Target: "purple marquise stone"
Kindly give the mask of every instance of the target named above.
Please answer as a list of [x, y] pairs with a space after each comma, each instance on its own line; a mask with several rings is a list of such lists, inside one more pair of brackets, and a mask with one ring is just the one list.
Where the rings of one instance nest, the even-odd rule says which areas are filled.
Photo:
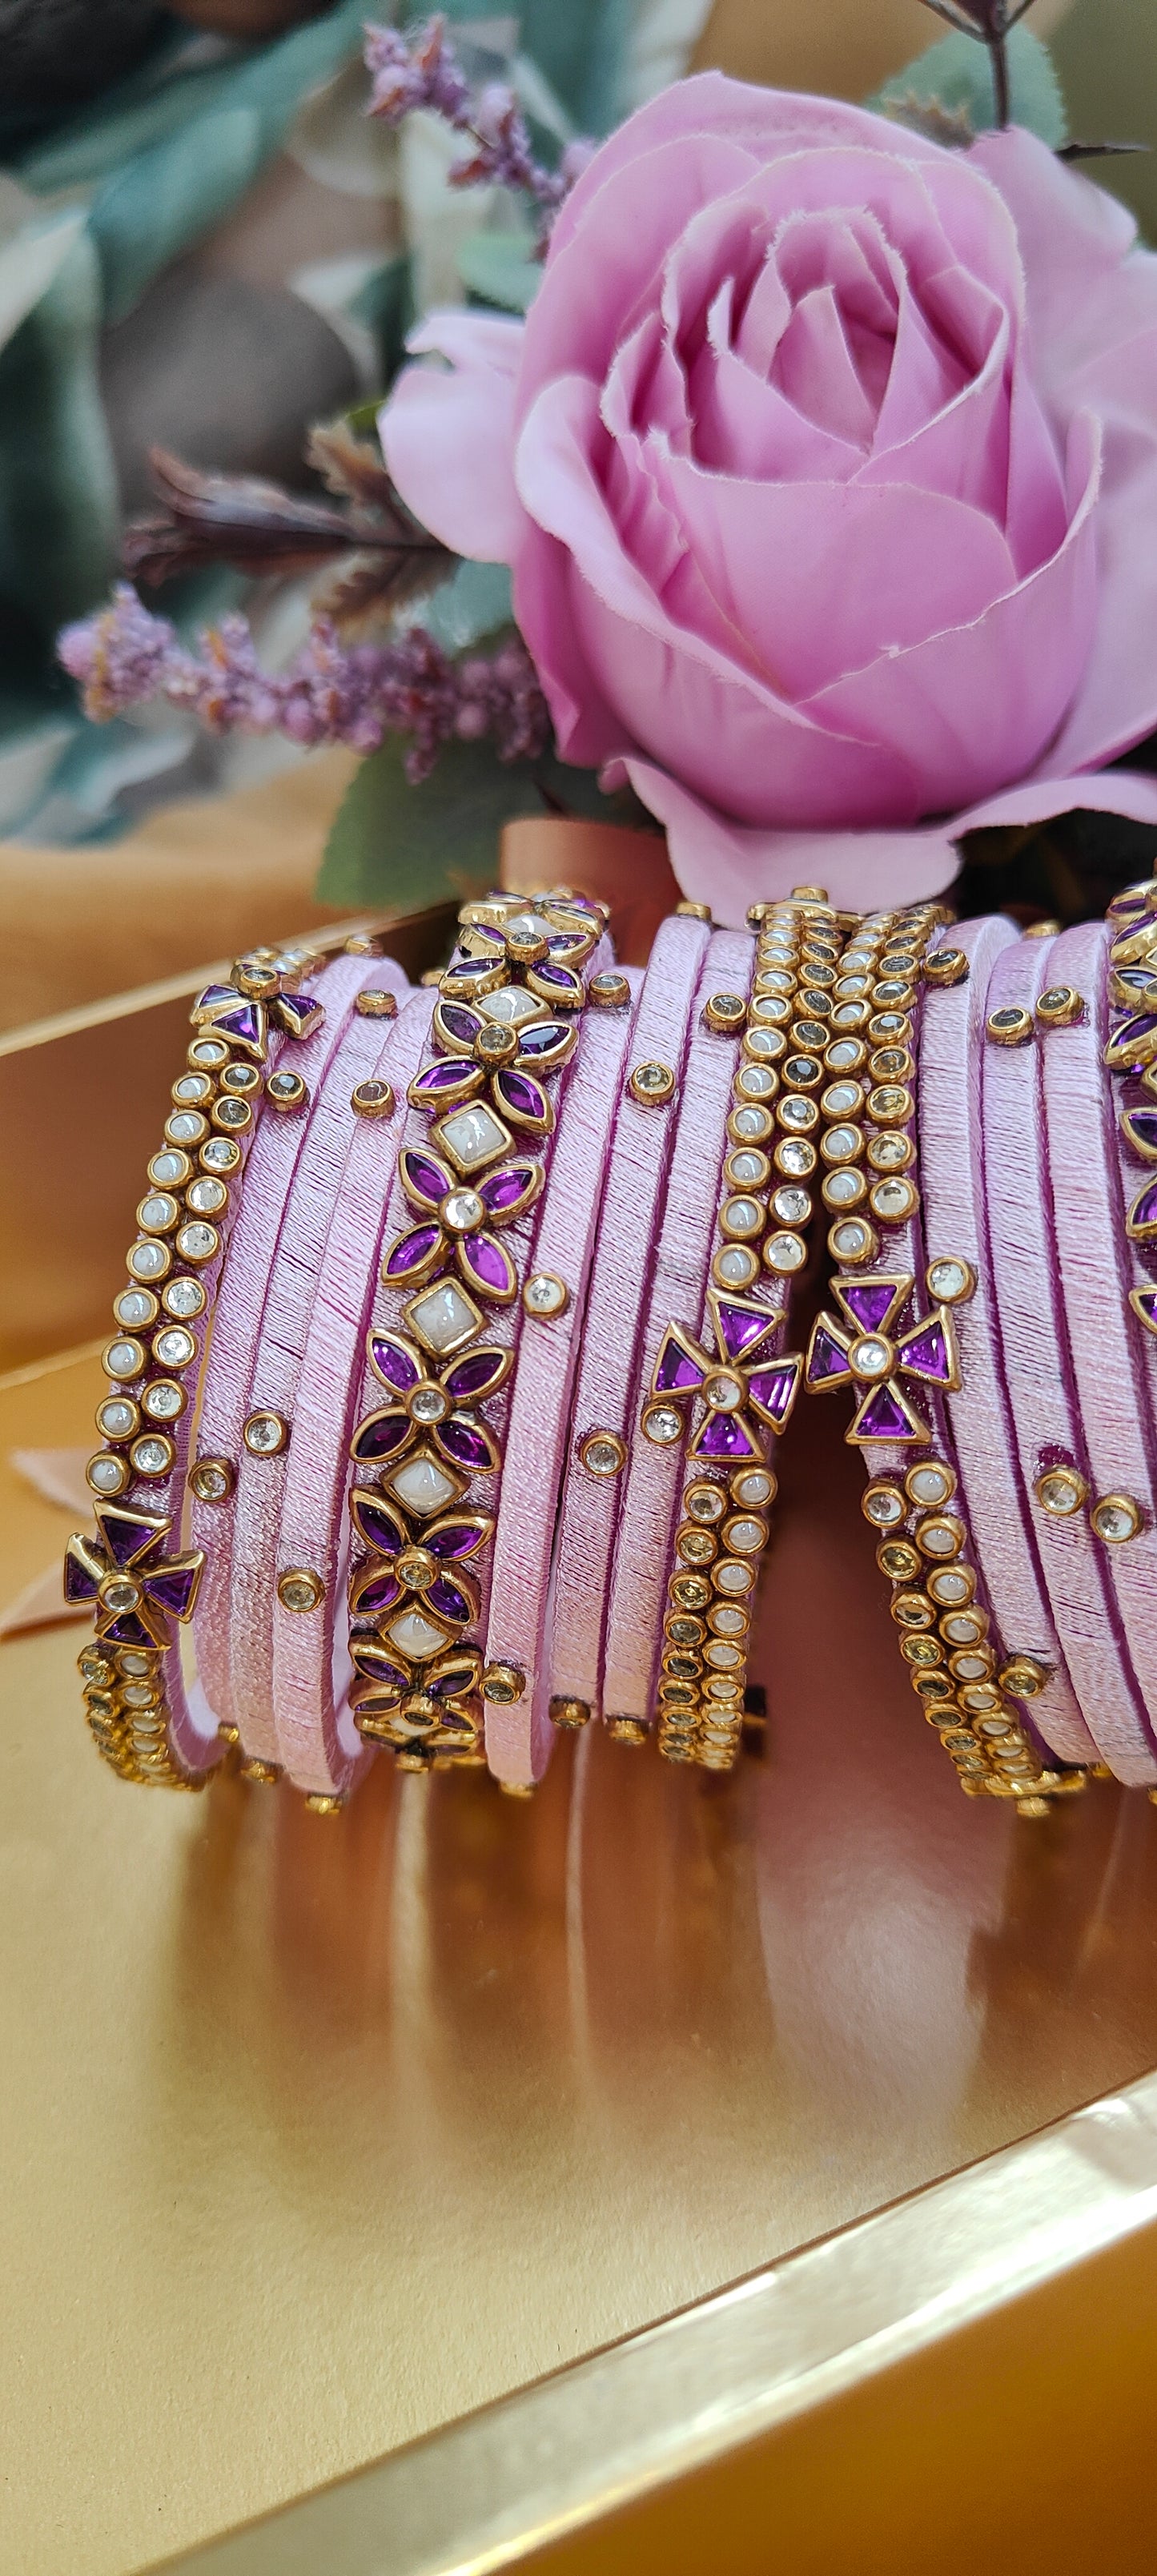
[[1157, 1228], [1157, 1180], [1153, 1180], [1141, 1191], [1133, 1205], [1129, 1218], [1130, 1228], [1135, 1234]]
[[453, 1365], [443, 1380], [445, 1390], [455, 1405], [473, 1402], [486, 1394], [502, 1378], [507, 1353], [491, 1347], [483, 1347], [467, 1354]]
[[900, 1365], [904, 1370], [947, 1387], [952, 1377], [952, 1367], [947, 1335], [939, 1318], [933, 1317], [915, 1334], [905, 1337], [899, 1352]]
[[472, 981], [478, 978], [492, 974], [496, 960], [492, 954], [484, 957], [454, 957], [450, 971], [457, 977], [462, 977]]
[[142, 1576], [143, 1587], [150, 1602], [179, 1619], [187, 1618], [195, 1592], [200, 1569], [198, 1565], [188, 1566], [175, 1565], [168, 1567], [162, 1565], [156, 1572], [147, 1572]]
[[848, 1380], [851, 1376], [846, 1351], [822, 1319], [816, 1325], [807, 1357], [806, 1380], [809, 1388], [824, 1387]]
[[507, 1163], [479, 1183], [478, 1193], [493, 1216], [503, 1213], [515, 1207], [537, 1177], [538, 1165], [528, 1161]]
[[739, 1359], [771, 1330], [774, 1319], [768, 1312], [738, 1300], [721, 1297], [717, 1301], [719, 1325], [727, 1358], [734, 1361]]
[[576, 995], [581, 993], [581, 979], [573, 969], [548, 959], [540, 964], [535, 971], [537, 978], [561, 994]]
[[359, 1427], [351, 1447], [351, 1454], [358, 1462], [371, 1463], [391, 1457], [405, 1444], [411, 1433], [411, 1426], [407, 1414], [399, 1408], [387, 1408], [366, 1418]]
[[447, 1519], [433, 1530], [426, 1533], [423, 1543], [429, 1551], [441, 1560], [452, 1560], [467, 1556], [475, 1551], [479, 1544], [479, 1531], [472, 1521]]
[[545, 1123], [550, 1117], [549, 1100], [541, 1085], [530, 1075], [508, 1068], [497, 1072], [493, 1080], [493, 1090], [501, 1105], [513, 1119]]
[[441, 1163], [417, 1150], [409, 1147], [399, 1157], [400, 1172], [406, 1191], [422, 1199], [435, 1207], [453, 1186], [451, 1175]]
[[473, 1689], [477, 1680], [477, 1667], [473, 1659], [462, 1657], [447, 1664], [441, 1671], [426, 1678], [424, 1686], [429, 1694], [437, 1698], [458, 1696]]
[[475, 1472], [487, 1472], [493, 1467], [493, 1457], [488, 1436], [481, 1428], [460, 1418], [452, 1418], [439, 1428], [437, 1436], [442, 1449], [457, 1463]]
[[532, 1058], [550, 1053], [562, 1043], [570, 1033], [563, 1024], [557, 1021], [547, 1021], [522, 1030], [519, 1034], [519, 1052], [521, 1056]]
[[911, 1421], [893, 1389], [884, 1385], [873, 1390], [865, 1405], [857, 1427], [858, 1440], [873, 1439], [903, 1442], [913, 1438]]
[[402, 1586], [390, 1566], [384, 1565], [375, 1571], [367, 1574], [359, 1583], [357, 1595], [357, 1615], [376, 1616], [393, 1607], [401, 1596]]
[[1116, 1053], [1121, 1054], [1137, 1050], [1147, 1054], [1149, 1044], [1157, 1030], [1157, 1015], [1145, 1013], [1136, 1013], [1121, 1021], [1112, 1032], [1111, 1046]]
[[697, 1444], [697, 1454], [724, 1461], [744, 1460], [761, 1455], [758, 1445], [741, 1414], [719, 1412], [710, 1417]]
[[457, 1584], [448, 1575], [439, 1575], [424, 1595], [425, 1601], [437, 1616], [442, 1616], [457, 1624], [467, 1623], [472, 1615], [472, 1604]]
[[775, 1362], [751, 1372], [748, 1383], [752, 1399], [769, 1414], [778, 1428], [782, 1428], [791, 1412], [800, 1374], [793, 1358]]
[[1134, 1292], [1135, 1302], [1142, 1319], [1150, 1330], [1157, 1332], [1157, 1287], [1148, 1286]]
[[407, 1278], [425, 1262], [442, 1241], [441, 1230], [436, 1224], [414, 1229], [400, 1238], [387, 1257], [383, 1268], [388, 1278]]
[[97, 1517], [104, 1543], [115, 1565], [121, 1569], [139, 1556], [151, 1545], [156, 1545], [164, 1533], [146, 1518], [125, 1507], [98, 1507]]
[[680, 1394], [698, 1389], [703, 1383], [706, 1372], [702, 1364], [687, 1351], [670, 1331], [660, 1349], [655, 1369], [653, 1384], [655, 1394]]
[[841, 1280], [842, 1301], [863, 1333], [876, 1333], [882, 1329], [884, 1319], [893, 1303], [894, 1284], [886, 1280], [871, 1280], [860, 1282]]
[[513, 1264], [501, 1246], [489, 1235], [482, 1233], [462, 1240], [458, 1247], [459, 1262], [465, 1276], [478, 1285], [482, 1293], [504, 1297], [512, 1293], [517, 1277]]
[[471, 1058], [450, 1057], [437, 1060], [420, 1073], [412, 1088], [422, 1097], [436, 1097], [446, 1090], [457, 1088], [472, 1077], [482, 1079], [482, 1070]]
[[1157, 1108], [1139, 1107], [1127, 1113], [1125, 1124], [1125, 1132], [1129, 1142], [1134, 1143], [1146, 1155], [1157, 1154]]
[[400, 1693], [410, 1687], [410, 1677], [406, 1669], [395, 1662], [377, 1640], [370, 1637], [355, 1636], [351, 1641], [351, 1655], [357, 1669], [383, 1692]]
[[464, 1004], [444, 1000], [439, 1007], [440, 1022], [456, 1043], [467, 1049], [471, 1049], [483, 1023], [479, 1015]]
[[1157, 997], [1157, 976], [1151, 968], [1139, 965], [1114, 969], [1114, 982], [1134, 996], [1139, 1003], [1144, 1002], [1150, 1006]]
[[96, 1596], [98, 1588], [97, 1578], [75, 1557], [69, 1552], [64, 1559], [64, 1599], [68, 1604], [91, 1603]]
[[586, 947], [587, 939], [586, 932], [558, 932], [549, 936], [547, 945], [550, 956], [558, 960], [565, 961]]
[[375, 1499], [374, 1494], [363, 1491], [354, 1495], [351, 1501], [351, 1515], [359, 1532], [371, 1549], [387, 1558], [397, 1555], [405, 1542], [401, 1527], [389, 1505]]
[[372, 1334], [370, 1345], [371, 1359], [377, 1373], [387, 1383], [403, 1394], [407, 1393], [418, 1381], [421, 1371], [413, 1354], [397, 1337], [386, 1334]]

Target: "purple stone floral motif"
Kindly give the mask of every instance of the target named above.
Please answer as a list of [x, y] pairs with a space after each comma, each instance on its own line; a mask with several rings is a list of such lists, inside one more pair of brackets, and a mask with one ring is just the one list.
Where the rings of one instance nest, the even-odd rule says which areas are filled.
[[97, 1636], [113, 1644], [161, 1650], [170, 1643], [169, 1616], [185, 1622], [192, 1613], [205, 1560], [201, 1550], [166, 1559], [161, 1552], [173, 1524], [170, 1518], [98, 1500], [95, 1509], [99, 1537], [94, 1541], [75, 1533], [66, 1544], [63, 1596], [71, 1603], [95, 1603]]
[[325, 1015], [324, 1006], [310, 994], [282, 991], [270, 1006], [272, 1016], [291, 1038], [302, 1040], [313, 1034], [324, 1022]]
[[504, 1164], [479, 1182], [478, 1192], [492, 1218], [502, 1218], [511, 1222], [537, 1193], [541, 1178], [541, 1167], [531, 1159]]
[[407, 1198], [419, 1208], [435, 1209], [455, 1186], [454, 1175], [441, 1160], [416, 1148], [404, 1148], [398, 1158], [398, 1174]]
[[698, 1345], [682, 1326], [670, 1325], [661, 1343], [652, 1376], [650, 1397], [682, 1400], [702, 1395], [708, 1409], [691, 1442], [689, 1455], [733, 1464], [764, 1456], [758, 1425], [762, 1422], [778, 1433], [784, 1429], [794, 1405], [800, 1379], [799, 1355], [772, 1358], [764, 1346], [783, 1321], [782, 1311], [713, 1290], [708, 1291], [708, 1318], [715, 1354]]
[[[428, 1439], [455, 1469], [489, 1474], [500, 1464], [499, 1453], [488, 1429], [473, 1411], [463, 1410], [500, 1388], [510, 1370], [513, 1354], [500, 1346], [480, 1345], [452, 1360], [437, 1378], [429, 1374], [430, 1363], [404, 1335], [371, 1330], [366, 1339], [370, 1366], [393, 1400], [361, 1421], [353, 1436], [350, 1455], [362, 1467], [401, 1458], [419, 1438]], [[395, 1505], [373, 1488], [355, 1486], [349, 1498], [354, 1526], [373, 1553], [389, 1556], [410, 1544], [406, 1521]], [[459, 1516], [452, 1516], [452, 1526], [460, 1527]]]
[[428, 1551], [443, 1561], [461, 1561], [478, 1552], [492, 1533], [493, 1523], [489, 1516], [477, 1514], [465, 1518], [447, 1514], [425, 1529], [422, 1542]]
[[475, 1649], [452, 1651], [424, 1675], [426, 1693], [440, 1699], [461, 1699], [477, 1689], [481, 1671], [481, 1657]]
[[[397, 1700], [411, 1687], [411, 1679], [408, 1671], [376, 1637], [355, 1635], [350, 1639], [350, 1651], [355, 1667], [373, 1687], [374, 1702], [385, 1705]], [[359, 1704], [365, 1703], [359, 1694]]]
[[855, 1386], [861, 1400], [846, 1439], [856, 1445], [881, 1440], [907, 1445], [926, 1444], [930, 1435], [926, 1425], [910, 1403], [899, 1381], [907, 1377], [945, 1395], [961, 1387], [961, 1378], [952, 1312], [943, 1305], [897, 1334], [892, 1330], [915, 1290], [912, 1275], [896, 1274], [833, 1282], [833, 1292], [843, 1311], [842, 1320], [824, 1312], [815, 1320], [804, 1375], [809, 1391], [824, 1392], [836, 1386]]
[[523, 1027], [519, 1033], [519, 1054], [521, 1058], [552, 1064], [572, 1051], [575, 1038], [574, 1030], [558, 1020], [548, 1020]]
[[514, 1263], [496, 1238], [485, 1233], [478, 1233], [462, 1239], [457, 1247], [458, 1266], [467, 1284], [483, 1296], [499, 1302], [510, 1302], [517, 1290], [517, 1273]]
[[527, 980], [534, 992], [544, 988], [547, 994], [561, 1007], [578, 1007], [585, 997], [581, 975], [572, 968], [549, 958], [528, 972]]
[[371, 1562], [354, 1577], [350, 1592], [350, 1609], [356, 1616], [375, 1617], [396, 1606], [403, 1594], [403, 1587], [391, 1565]]
[[267, 1051], [267, 1015], [264, 1005], [245, 997], [232, 986], [211, 985], [197, 998], [190, 1015], [194, 1026], [210, 1026], [215, 1034], [228, 1038], [259, 1059], [263, 1059]]
[[387, 1496], [376, 1489], [355, 1486], [351, 1491], [349, 1501], [351, 1520], [360, 1537], [374, 1553], [388, 1557], [397, 1556], [409, 1543], [409, 1532], [400, 1512]]
[[484, 1024], [480, 1015], [464, 1004], [443, 999], [438, 1006], [440, 1020], [448, 1036], [466, 1051], [472, 1050], [479, 1031]]

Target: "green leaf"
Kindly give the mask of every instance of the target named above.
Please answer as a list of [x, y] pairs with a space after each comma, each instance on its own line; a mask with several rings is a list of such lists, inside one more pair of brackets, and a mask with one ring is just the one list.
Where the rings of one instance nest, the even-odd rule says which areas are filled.
[[601, 795], [595, 771], [575, 769], [551, 755], [534, 764], [502, 765], [490, 743], [450, 743], [440, 751], [434, 773], [416, 788], [405, 777], [406, 740], [393, 736], [357, 771], [334, 820], [317, 884], [318, 901], [352, 909], [416, 909], [481, 892], [495, 881], [500, 831], [508, 820], [560, 810], [614, 823], [634, 820], [638, 811], [631, 799]]
[[[913, 110], [909, 120], [920, 129], [922, 109], [940, 110], [951, 120], [961, 120], [961, 141], [995, 126], [992, 68], [987, 46], [961, 33], [951, 33], [886, 83], [867, 105], [902, 122], [906, 108]], [[1068, 123], [1062, 91], [1048, 50], [1023, 23], [1012, 29], [1006, 41], [1013, 121], [1032, 131], [1054, 150], [1068, 139]]]
[[466, 289], [487, 304], [510, 312], [525, 313], [542, 281], [542, 263], [533, 258], [525, 233], [479, 232], [466, 238], [458, 249], [458, 269]]

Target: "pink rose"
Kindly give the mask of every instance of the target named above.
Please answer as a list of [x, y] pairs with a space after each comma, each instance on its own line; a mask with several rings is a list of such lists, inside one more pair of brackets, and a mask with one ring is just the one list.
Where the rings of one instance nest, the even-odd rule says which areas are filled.
[[513, 566], [515, 612], [550, 704], [562, 757], [629, 778], [668, 831], [679, 880], [726, 918], [802, 876], [821, 876], [837, 899], [864, 902], [938, 891], [956, 871], [952, 837], [973, 823], [1035, 819], [1083, 803], [1157, 820], [1157, 783], [1141, 772], [1089, 778], [1157, 726], [1157, 259], [1138, 249], [1126, 210], [1017, 128], [951, 152], [866, 112], [703, 75], [663, 93], [600, 148], [559, 214], [541, 287], [525, 323], [468, 313], [432, 316], [410, 343], [451, 363], [407, 370], [380, 418], [384, 453], [407, 504], [450, 547]]

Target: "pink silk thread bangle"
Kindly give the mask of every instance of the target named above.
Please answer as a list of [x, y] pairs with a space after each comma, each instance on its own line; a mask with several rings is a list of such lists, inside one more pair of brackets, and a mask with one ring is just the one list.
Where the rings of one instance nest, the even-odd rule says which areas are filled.
[[[984, 1053], [983, 1108], [986, 1202], [1003, 1365], [1026, 1514], [1033, 1511], [1032, 1489], [1043, 1464], [1060, 1455], [1087, 1470], [1052, 1224], [1042, 1096], [1042, 1050], [1052, 1045], [1052, 1033], [1042, 1032], [1032, 1042], [1011, 1048], [988, 1044]], [[1140, 1764], [1143, 1778], [1152, 1777], [1148, 1732], [1107, 1569], [1082, 1513], [1061, 1521], [1042, 1512], [1033, 1521], [1040, 1565], [1073, 1687], [1097, 1748], [1113, 1747], [1113, 1763]], [[1055, 940], [1022, 939], [996, 958], [987, 999], [988, 1013], [1019, 1008], [1033, 1014], [1041, 991], [1056, 983]]]
[[1015, 1465], [1016, 1451], [1000, 1361], [991, 1254], [985, 1225], [981, 1085], [988, 982], [997, 957], [1018, 935], [1006, 916], [963, 924], [950, 941], [970, 958], [970, 973], [965, 983], [928, 990], [923, 1011], [919, 1091], [924, 1229], [928, 1260], [964, 1258], [976, 1274], [975, 1294], [955, 1309], [963, 1387], [946, 1397], [963, 1502], [1003, 1651], [1031, 1655], [1048, 1668], [1049, 1678], [1031, 1708], [1031, 1720], [1063, 1762], [1089, 1760], [1094, 1750], [1061, 1655]]
[[486, 1749], [491, 1770], [502, 1779], [522, 1786], [544, 1775], [555, 1740], [548, 1708], [555, 1685], [548, 1616], [558, 1497], [568, 1438], [574, 1371], [583, 1335], [587, 1285], [606, 1168], [608, 1143], [621, 1091], [628, 1045], [635, 1060], [635, 1008], [643, 978], [637, 970], [626, 970], [632, 998], [629, 1010], [588, 1011], [554, 1146], [533, 1256], [533, 1272], [563, 1278], [570, 1294], [561, 1315], [524, 1321], [506, 1438], [499, 1519], [494, 1548], [486, 1653], [488, 1662], [512, 1665], [525, 1674], [526, 1693], [516, 1704], [486, 1706]]
[[[243, 1426], [250, 1412], [249, 1387], [264, 1320], [265, 1299], [273, 1257], [317, 1090], [343, 1037], [357, 991], [366, 983], [401, 977], [388, 962], [342, 956], [328, 967], [314, 988], [327, 1013], [323, 1025], [294, 1052], [294, 1066], [309, 1086], [310, 1098], [304, 1113], [287, 1117], [263, 1115], [249, 1161], [240, 1215], [231, 1240], [226, 1273], [216, 1308], [202, 1400], [197, 1453], [224, 1457], [238, 1467], [244, 1449]], [[233, 1705], [230, 1668], [230, 1592], [236, 1489], [220, 1505], [194, 1501], [192, 1519], [194, 1543], [206, 1551], [206, 1564], [195, 1613], [194, 1634], [199, 1678], [217, 1724], [240, 1724]], [[276, 1760], [272, 1712], [245, 1710], [245, 1741], [259, 1759]]]
[[[692, 1027], [662, 1223], [656, 1250], [641, 1351], [639, 1388], [647, 1388], [664, 1333], [673, 1321], [698, 1336], [701, 1324], [739, 1040], [708, 1029], [701, 1016], [710, 997], [722, 989], [746, 997], [754, 970], [754, 941], [744, 934], [719, 930], [709, 940], [694, 1000]], [[622, 1717], [649, 1724], [675, 1518], [683, 1481], [685, 1438], [661, 1446], [640, 1435], [636, 1408], [612, 1570], [602, 1704], [608, 1722]]]
[[[1086, 924], [1061, 934], [1052, 955], [1052, 981], [1072, 986], [1085, 1002], [1085, 1017], [1074, 1025], [1049, 1029], [1041, 1044], [1049, 1164], [1059, 1269], [1084, 1441], [1093, 1488], [1089, 1500], [1123, 1491], [1142, 1507], [1146, 1525], [1123, 1546], [1105, 1546], [1105, 1565], [1146, 1712], [1157, 1710], [1157, 1533], [1153, 1526], [1153, 1485], [1142, 1425], [1146, 1394], [1128, 1307], [1120, 1178], [1111, 1126], [1112, 1104], [1101, 1055], [1108, 1035], [1106, 956], [1109, 934], [1101, 924]], [[1157, 1775], [1151, 1713], [1148, 1744], [1123, 1769], [1120, 1748], [1101, 1747], [1118, 1777], [1151, 1784]]]
[[[603, 1636], [612, 1550], [621, 1493], [620, 1480], [589, 1475], [578, 1456], [578, 1440], [597, 1427], [630, 1443], [636, 1415], [639, 1343], [652, 1247], [659, 1231], [663, 1196], [675, 1130], [671, 1117], [635, 1100], [623, 1085], [613, 1131], [577, 1374], [573, 1417], [578, 1439], [571, 1441], [565, 1464], [557, 1560], [552, 1647], [553, 1691], [599, 1711]], [[645, 972], [633, 1035], [633, 1061], [666, 1060], [682, 1083], [695, 993], [710, 933], [708, 924], [688, 917], [670, 917], [659, 927]]]
[[320, 1266], [297, 1387], [293, 1434], [276, 1548], [276, 1571], [305, 1566], [320, 1574], [326, 1589], [317, 1610], [306, 1616], [286, 1608], [273, 1588], [273, 1709], [279, 1760], [299, 1788], [316, 1795], [345, 1795], [369, 1756], [347, 1707], [352, 1668], [348, 1655], [342, 1576], [349, 1549], [344, 1497], [350, 1478], [349, 1448], [381, 1238], [382, 1218], [406, 1113], [406, 1091], [423, 1057], [435, 1000], [431, 991], [412, 994], [384, 1036], [376, 1029], [379, 1052], [366, 1078], [388, 1082], [396, 1100], [392, 1117], [355, 1120]]

